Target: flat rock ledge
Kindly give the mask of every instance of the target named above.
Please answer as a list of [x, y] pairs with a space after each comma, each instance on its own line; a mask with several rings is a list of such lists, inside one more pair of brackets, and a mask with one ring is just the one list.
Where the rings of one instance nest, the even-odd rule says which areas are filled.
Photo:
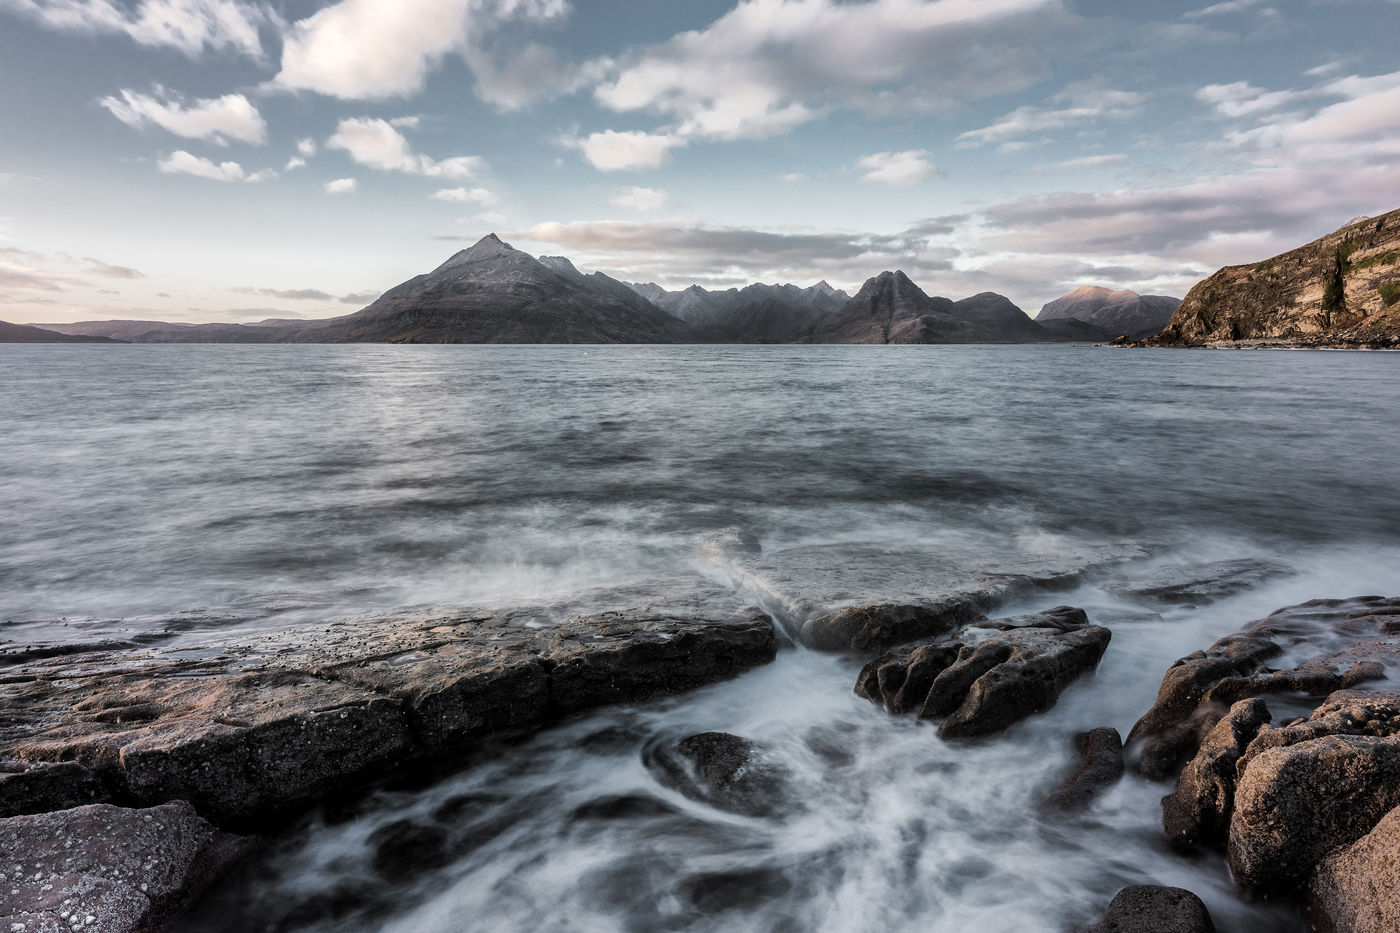
[[0, 819], [0, 851], [5, 852], [0, 869], [0, 929], [12, 933], [72, 933], [113, 933], [157, 929], [247, 850], [245, 840], [219, 832], [182, 801], [141, 810], [98, 804], [51, 813]]
[[[858, 676], [855, 692], [899, 714], [917, 709], [919, 719], [940, 719], [940, 737], [975, 737], [1000, 731], [1026, 717], [1050, 708], [1069, 684], [1096, 667], [1112, 637], [1108, 629], [1090, 625], [1083, 609], [1061, 606], [1041, 613], [979, 622], [962, 629], [963, 639], [918, 643], [885, 654], [867, 663]], [[995, 634], [973, 641], [988, 630]]]
[[778, 649], [772, 620], [754, 609], [727, 618], [682, 618], [645, 612], [607, 612], [543, 628], [492, 615], [456, 615], [391, 622], [369, 620], [310, 631], [267, 633], [201, 650], [106, 648], [0, 666], [0, 817], [97, 801], [144, 808], [184, 799], [206, 818], [225, 828], [253, 827], [325, 795], [349, 791], [373, 778], [414, 762], [462, 758], [488, 737], [529, 733], [570, 714], [609, 704], [677, 693], [730, 678], [773, 659]]

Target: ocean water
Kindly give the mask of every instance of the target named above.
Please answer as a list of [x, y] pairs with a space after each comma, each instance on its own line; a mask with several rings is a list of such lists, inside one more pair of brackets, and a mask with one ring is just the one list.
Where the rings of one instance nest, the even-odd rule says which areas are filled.
[[[1098, 725], [1131, 728], [1172, 660], [1277, 608], [1311, 598], [1400, 592], [1400, 354], [1331, 352], [1125, 351], [1082, 347], [912, 347], [0, 346], [0, 640], [87, 639], [114, 629], [191, 642], [246, 628], [311, 624], [400, 606], [624, 605], [632, 593], [739, 586], [704, 557], [716, 533], [753, 540], [765, 554], [817, 547], [829, 555], [935, 553], [945, 562], [1109, 545], [1132, 557], [1090, 573], [1073, 589], [1027, 596], [1006, 613], [1070, 602], [1114, 634], [1098, 673], [1071, 688], [1054, 709], [988, 740], [955, 743], [851, 695], [860, 660], [786, 648], [772, 666], [683, 697], [599, 712], [486, 754], [463, 773], [378, 792], [350, 813], [313, 814], [182, 923], [193, 930], [1049, 930], [1095, 919], [1117, 888], [1134, 881], [1181, 885], [1205, 898], [1222, 930], [1301, 929], [1289, 907], [1239, 900], [1220, 857], [1179, 858], [1161, 845], [1156, 801], [1170, 787], [1129, 776], [1079, 817], [1049, 817], [1039, 803], [1070, 767], [1072, 733]], [[791, 809], [773, 820], [735, 816], [675, 794], [646, 765], [658, 744], [710, 729], [758, 740], [785, 770]], [[1282, 559], [1293, 571], [1209, 606], [1161, 606], [1126, 594], [1120, 585], [1160, 567], [1227, 558]], [[826, 575], [818, 564], [785, 579], [790, 589], [822, 591]]]

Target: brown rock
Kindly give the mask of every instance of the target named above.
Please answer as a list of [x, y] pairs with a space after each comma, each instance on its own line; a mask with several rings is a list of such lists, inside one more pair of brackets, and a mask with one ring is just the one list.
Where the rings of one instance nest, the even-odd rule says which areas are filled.
[[1334, 850], [1318, 865], [1307, 893], [1306, 911], [1312, 928], [1320, 933], [1393, 933], [1400, 928], [1400, 808], [1391, 811], [1366, 835], [1351, 845]]
[[1174, 792], [1162, 798], [1163, 826], [1167, 841], [1177, 848], [1188, 849], [1204, 844], [1224, 844], [1227, 832], [1236, 783], [1236, 767], [1247, 747], [1271, 716], [1262, 699], [1250, 699], [1237, 702], [1208, 734], [1196, 756], [1181, 772]]
[[0, 847], [6, 854], [0, 878], [6, 896], [0, 910], [0, 929], [78, 929], [112, 933], [156, 929], [245, 852], [245, 841], [216, 831], [187, 803], [179, 801], [140, 811], [101, 804], [43, 814], [0, 819]]
[[958, 625], [979, 617], [986, 602], [977, 598], [950, 598], [930, 605], [892, 604], [846, 607], [805, 622], [800, 631], [800, 641], [808, 647], [820, 651], [862, 651], [875, 650], [952, 631]]
[[1400, 804], [1400, 736], [1387, 737], [1331, 735], [1284, 747], [1270, 748], [1253, 757], [1239, 778], [1228, 835], [1228, 860], [1237, 883], [1251, 892], [1270, 892], [1306, 882], [1316, 864], [1334, 847], [1348, 845], [1370, 831], [1388, 811]]
[[1075, 735], [1074, 740], [1079, 760], [1075, 771], [1047, 800], [1047, 806], [1053, 809], [1068, 812], [1086, 809], [1099, 793], [1116, 783], [1125, 771], [1121, 734], [1111, 727], [1100, 727]]

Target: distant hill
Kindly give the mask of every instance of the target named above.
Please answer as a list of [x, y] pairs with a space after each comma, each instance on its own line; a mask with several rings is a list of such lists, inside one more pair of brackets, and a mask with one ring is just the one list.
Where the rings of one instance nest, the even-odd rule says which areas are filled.
[[1003, 296], [988, 292], [955, 302], [947, 298], [928, 295], [901, 271], [888, 271], [868, 280], [853, 298], [818, 326], [805, 342], [824, 343], [1022, 343], [1053, 342], [1058, 338], [1034, 322], [1019, 308]]
[[1374, 218], [1357, 218], [1336, 231], [1296, 249], [1257, 263], [1223, 268], [1191, 289], [1161, 333], [1141, 343], [1151, 346], [1247, 345], [1254, 343], [1306, 347], [1400, 347], [1400, 209]]
[[696, 285], [677, 291], [669, 292], [652, 283], [639, 284], [629, 283], [629, 287], [659, 307], [692, 326], [699, 341], [725, 343], [771, 343], [794, 342], [809, 333], [828, 316], [841, 308], [850, 297], [823, 281], [805, 289], [791, 284], [753, 284], [740, 289], [708, 290]]
[[0, 321], [0, 343], [119, 343], [106, 337], [75, 334], [66, 334], [58, 331], [31, 325], [16, 324]]
[[584, 277], [563, 257], [547, 257], [542, 262], [491, 235], [454, 255], [431, 272], [393, 287], [365, 309], [336, 319], [312, 322], [291, 328], [257, 327], [257, 331], [278, 333], [291, 342], [495, 343], [675, 343], [694, 338], [690, 328], [620, 282], [598, 272]]
[[147, 333], [158, 330], [188, 327], [193, 325], [154, 321], [128, 320], [110, 320], [69, 323], [41, 323], [35, 326], [65, 334], [79, 336], [104, 337], [119, 341], [132, 341]]
[[[1181, 300], [1166, 296], [1141, 295], [1131, 290], [1112, 290], [1098, 286], [1084, 286], [1075, 289], [1060, 298], [1045, 304], [1035, 318], [1036, 322], [1058, 332], [1071, 334], [1077, 331], [1091, 335], [1088, 339], [1110, 339], [1125, 335], [1133, 339], [1159, 333], [1167, 324]], [[1053, 322], [1074, 321], [1089, 325], [1093, 332]]]

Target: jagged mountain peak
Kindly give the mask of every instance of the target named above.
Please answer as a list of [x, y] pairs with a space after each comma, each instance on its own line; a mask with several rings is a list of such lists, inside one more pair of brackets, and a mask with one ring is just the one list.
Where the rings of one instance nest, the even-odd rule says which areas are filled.
[[434, 273], [460, 266], [508, 258], [529, 257], [501, 239], [493, 232], [479, 239], [473, 246], [455, 253], [434, 270]]

